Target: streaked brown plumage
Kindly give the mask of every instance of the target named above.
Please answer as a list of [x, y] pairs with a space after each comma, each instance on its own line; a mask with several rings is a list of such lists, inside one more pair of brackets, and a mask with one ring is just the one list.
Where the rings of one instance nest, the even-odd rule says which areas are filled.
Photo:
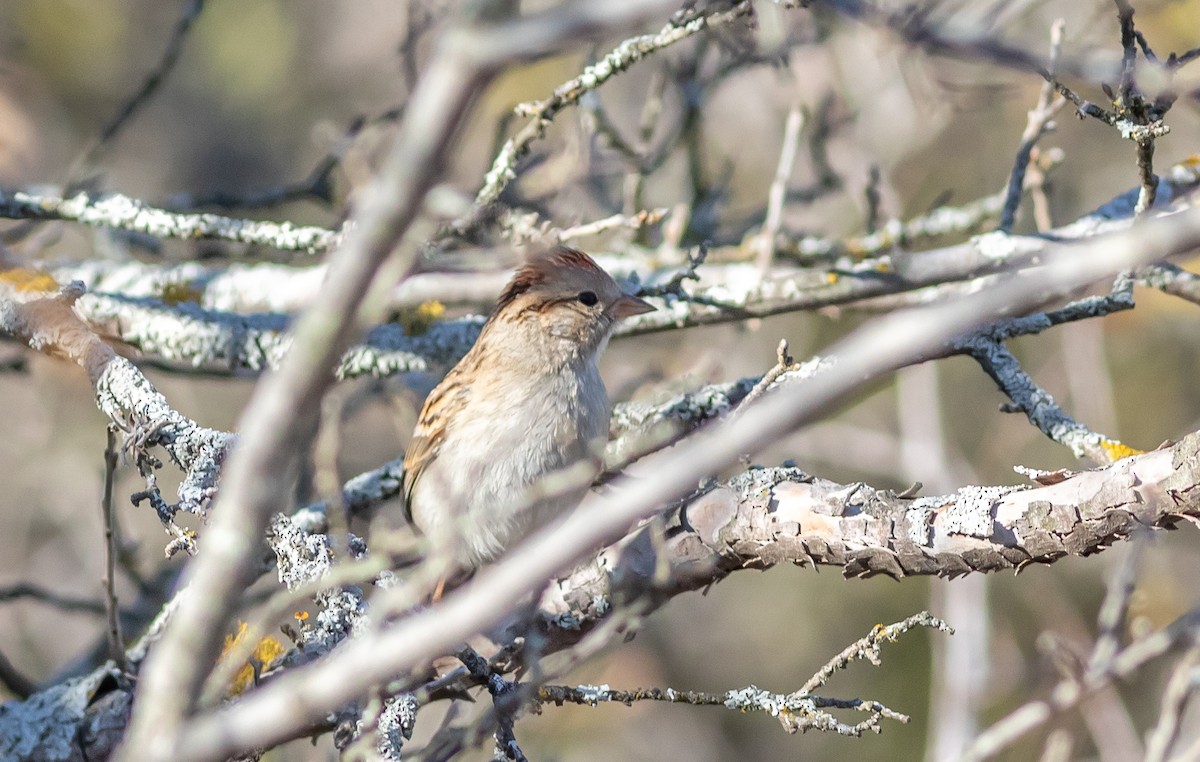
[[610, 405], [596, 364], [618, 319], [654, 309], [641, 299], [623, 294], [615, 282], [585, 253], [561, 246], [528, 260], [509, 282], [474, 346], [427, 397], [405, 456], [404, 504], [415, 525], [466, 569], [491, 561], [533, 530], [575, 506], [586, 492], [588, 479], [579, 480], [585, 486], [536, 495], [531, 494], [547, 476], [582, 462], [593, 476], [607, 436]]

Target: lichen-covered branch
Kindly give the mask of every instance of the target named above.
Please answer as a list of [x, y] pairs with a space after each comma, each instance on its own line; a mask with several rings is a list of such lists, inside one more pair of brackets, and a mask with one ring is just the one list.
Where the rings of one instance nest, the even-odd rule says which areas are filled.
[[82, 191], [68, 198], [17, 191], [0, 191], [0, 218], [73, 221], [92, 226], [114, 228], [161, 238], [192, 240], [210, 239], [264, 246], [287, 251], [296, 251], [316, 254], [334, 248], [341, 239], [341, 232], [318, 227], [295, 225], [289, 222], [281, 223], [232, 218], [210, 213], [175, 213], [152, 207], [139, 200], [119, 194], [93, 195]]
[[[893, 641], [915, 627], [924, 626], [952, 634], [953, 630], [944, 622], [925, 611], [901, 621], [886, 626], [878, 625], [866, 636], [840, 652], [797, 691], [788, 694], [772, 693], [753, 685], [719, 694], [671, 689], [614, 690], [607, 685], [582, 685], [576, 686], [548, 685], [537, 688], [536, 699], [539, 704], [551, 703], [560, 706], [566, 703], [593, 706], [603, 703], [619, 703], [629, 706], [636, 702], [653, 701], [701, 706], [721, 706], [740, 712], [764, 712], [779, 720], [786, 732], [791, 733], [813, 729], [856, 737], [868, 730], [880, 732], [883, 718], [905, 723], [910, 719], [877, 701], [858, 699], [832, 699], [813, 695], [812, 691], [824, 684], [832, 674], [858, 659], [866, 659], [876, 666], [880, 664], [880, 645], [886, 641]], [[829, 708], [850, 709], [870, 713], [867, 719], [851, 725], [842, 722], [829, 712]]]
[[1140, 284], [1161, 290], [1166, 293], [1200, 305], [1200, 276], [1173, 264], [1164, 262], [1138, 270], [1135, 277]]
[[952, 342], [954, 350], [971, 356], [1011, 401], [1010, 410], [1025, 413], [1030, 422], [1053, 441], [1069, 448], [1077, 458], [1088, 458], [1096, 464], [1105, 464], [1138, 452], [1117, 440], [1093, 431], [1066, 413], [1021, 367], [1019, 362], [1004, 344], [1008, 339], [1039, 332], [1052, 326], [1076, 320], [1104, 316], [1114, 312], [1133, 308], [1132, 281], [1126, 274], [1118, 277], [1110, 294], [1085, 298], [1071, 303], [1058, 310], [1002, 321]]
[[[146, 356], [179, 366], [228, 373], [256, 373], [277, 365], [291, 343], [288, 317], [279, 314], [241, 315], [231, 310], [296, 309], [315, 292], [326, 270], [322, 267], [281, 271], [276, 265], [231, 266], [227, 272], [214, 272], [198, 266], [173, 267], [161, 272], [138, 265], [123, 265], [113, 269], [93, 265], [55, 270], [58, 277], [81, 276], [108, 290], [119, 289], [122, 293], [89, 293], [78, 301], [77, 310], [95, 326], [137, 348]], [[1042, 236], [983, 235], [965, 243], [917, 253], [895, 254], [863, 261], [847, 268], [779, 266], [765, 277], [753, 263], [727, 261], [738, 254], [732, 249], [711, 252], [713, 262], [693, 269], [700, 283], [686, 285], [670, 269], [654, 274], [672, 278], [674, 297], [660, 310], [629, 320], [617, 329], [620, 337], [869, 300], [940, 285], [961, 283], [990, 272], [1019, 269], [1037, 257], [1053, 256], [1066, 242], [1123, 229], [1132, 223], [1138, 192], [1135, 188], [1078, 220]], [[453, 364], [468, 350], [484, 320], [479, 315], [431, 323], [418, 336], [391, 322], [378, 326], [344, 355], [337, 369], [338, 377], [378, 376], [443, 369]], [[1160, 201], [1189, 195], [1200, 181], [1200, 165], [1185, 162], [1160, 182]], [[620, 275], [651, 264], [651, 258], [642, 254], [626, 257], [601, 257], [603, 264]], [[476, 298], [486, 302], [504, 278], [502, 274], [488, 281]], [[1184, 278], [1177, 273], [1171, 281], [1179, 290]]]
[[[75, 312], [73, 307], [84, 294], [81, 284], [72, 283], [56, 293], [15, 285], [11, 270], [0, 294], [0, 330], [36, 350], [80, 365], [89, 375], [100, 411], [128, 436], [139, 453], [156, 444], [160, 445], [185, 474], [178, 491], [180, 503], [168, 506], [155, 494], [147, 494], [164, 524], [171, 528], [174, 512], [181, 509], [203, 515], [214, 495], [221, 465], [234, 440], [231, 434], [204, 427], [174, 410], [136, 366], [118, 355]], [[177, 540], [185, 539], [176, 532]]]
[[[741, 569], [762, 569], [781, 564], [839, 566], [846, 577], [931, 575], [953, 577], [972, 572], [994, 572], [1098, 552], [1143, 527], [1171, 527], [1183, 520], [1200, 522], [1200, 433], [1191, 433], [1170, 448], [1126, 458], [1104, 468], [1048, 478], [1051, 483], [1030, 488], [1015, 486], [969, 486], [944, 496], [904, 497], [863, 484], [841, 484], [811, 476], [795, 468], [757, 468], [730, 479], [684, 507], [667, 541], [656, 550], [648, 529], [641, 529], [549, 586], [540, 607], [544, 634], [553, 643], [567, 645], [608, 615], [615, 601], [646, 594], [659, 603], [690, 590], [699, 590]], [[664, 580], [655, 580], [654, 569], [662, 562], [671, 570]]]
[[[645, 597], [659, 604], [685, 592], [702, 589], [739, 570], [764, 568], [782, 563], [839, 565], [846, 576], [933, 574], [952, 577], [972, 571], [1000, 571], [1098, 551], [1144, 526], [1170, 527], [1181, 520], [1200, 521], [1200, 433], [1192, 433], [1171, 448], [1125, 459], [1102, 469], [1075, 474], [1056, 483], [1037, 487], [966, 487], [951, 495], [912, 498], [858, 484], [845, 485], [817, 479], [793, 468], [753, 469], [724, 483], [687, 506], [666, 544], [656, 545], [643, 528], [569, 574], [553, 581], [543, 596], [538, 615], [546, 653], [575, 644], [614, 611], [614, 601]], [[290, 548], [315, 547], [292, 527], [283, 533]], [[671, 573], [663, 580], [655, 580], [656, 552], [663, 552]], [[55, 688], [35, 700], [47, 703], [60, 701]], [[72, 727], [84, 721], [81, 713]]]
[[[140, 349], [145, 355], [182, 366], [227, 373], [258, 373], [277, 366], [292, 346], [291, 317], [281, 314], [253, 314], [249, 315], [204, 309], [187, 302], [171, 305], [155, 298], [132, 298], [102, 293], [85, 295], [77, 304], [78, 311], [93, 325]], [[435, 323], [427, 330], [412, 336], [402, 325], [387, 323], [377, 326], [343, 355], [335, 371], [339, 379], [365, 375], [384, 376], [402, 373], [444, 370], [458, 360], [471, 346], [483, 324], [483, 317], [468, 317]]]

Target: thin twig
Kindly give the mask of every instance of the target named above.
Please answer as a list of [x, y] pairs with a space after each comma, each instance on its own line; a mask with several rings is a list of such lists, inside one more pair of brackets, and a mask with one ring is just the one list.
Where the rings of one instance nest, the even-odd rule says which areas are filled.
[[473, 676], [486, 686], [493, 700], [494, 717], [496, 728], [494, 733], [495, 747], [493, 760], [511, 760], [515, 762], [529, 762], [518, 745], [513, 728], [516, 710], [520, 707], [520, 700], [514, 701], [521, 690], [517, 683], [506, 680], [498, 673], [471, 647], [465, 645], [455, 654]]
[[953, 634], [954, 630], [945, 622], [926, 611], [922, 611], [901, 621], [886, 626], [878, 625], [866, 636], [855, 642], [831, 659], [803, 685], [798, 694], [808, 694], [826, 684], [835, 673], [849, 666], [851, 662], [860, 659], [866, 659], [876, 666], [880, 665], [880, 647], [884, 641], [895, 641], [898, 636], [918, 626], [939, 630], [947, 634]]
[[704, 241], [698, 246], [695, 255], [688, 253], [688, 262], [687, 266], [672, 276], [667, 283], [656, 286], [642, 286], [638, 291], [638, 295], [663, 298], [670, 297], [686, 301], [693, 297], [683, 290], [683, 284], [687, 281], [699, 281], [700, 279], [697, 269], [703, 265], [708, 256], [710, 242]]
[[1200, 663], [1200, 646], [1192, 646], [1176, 664], [1164, 691], [1160, 706], [1158, 722], [1148, 737], [1143, 762], [1163, 762], [1177, 739], [1184, 713], [1195, 688], [1197, 667]]
[[1103, 670], [1088, 673], [1081, 679], [1071, 678], [1061, 681], [1047, 698], [1030, 702], [1017, 709], [979, 735], [962, 758], [965, 762], [979, 762], [994, 756], [1054, 717], [1076, 706], [1087, 697], [1108, 686], [1114, 681], [1134, 674], [1148, 663], [1185, 643], [1193, 646], [1200, 635], [1200, 609], [1193, 609], [1163, 629], [1129, 645], [1114, 656]]
[[182, 52], [185, 39], [204, 8], [205, 0], [189, 0], [175, 25], [161, 58], [148, 74], [139, 88], [101, 129], [95, 141], [75, 163], [72, 177], [94, 164], [99, 155], [139, 109], [151, 99], [174, 68]]
[[1022, 369], [1018, 360], [1005, 346], [1005, 341], [1014, 337], [1038, 332], [1052, 326], [1094, 317], [1102, 317], [1115, 312], [1133, 308], [1132, 280], [1125, 275], [1117, 279], [1110, 294], [1097, 297], [1088, 297], [1069, 304], [1058, 310], [998, 322], [953, 342], [957, 350], [971, 356], [1011, 401], [1011, 405], [1005, 407], [1006, 412], [1023, 412], [1032, 424], [1053, 441], [1069, 448], [1078, 457], [1087, 457], [1098, 463], [1110, 463], [1137, 452], [1116, 439], [1096, 433], [1070, 416]]
[[590, 236], [617, 228], [627, 228], [636, 231], [640, 231], [661, 221], [666, 215], [668, 210], [664, 208], [649, 210], [642, 210], [630, 215], [618, 214], [589, 223], [581, 224], [551, 232], [551, 235], [561, 241]]
[[128, 667], [126, 660], [125, 647], [121, 631], [118, 601], [115, 589], [115, 564], [118, 551], [115, 530], [115, 514], [113, 502], [113, 494], [118, 455], [116, 428], [110, 424], [106, 429], [107, 442], [104, 454], [105, 472], [104, 489], [102, 503], [102, 514], [104, 526], [106, 567], [103, 582], [108, 629], [109, 656], [123, 673]]
[[[998, 229], [1004, 232], [1011, 232], [1019, 205], [1022, 190], [1025, 184], [1025, 176], [1032, 152], [1038, 140], [1053, 127], [1052, 117], [1066, 101], [1055, 97], [1056, 93], [1051, 81], [1047, 80], [1042, 85], [1037, 105], [1028, 113], [1026, 126], [1018, 149], [1005, 193], [1005, 201]], [[1053, 78], [1060, 57], [1065, 29], [1065, 20], [1059, 18], [1052, 24], [1049, 63], [1049, 72]]]
[[[627, 691], [611, 689], [606, 685], [584, 685], [575, 686], [551, 685], [540, 688], [537, 693], [538, 702], [559, 705], [570, 703], [586, 706], [596, 706], [601, 703], [618, 703], [629, 706], [636, 702], [651, 701], [698, 706], [721, 706], [740, 712], [758, 711], [777, 717], [788, 733], [811, 729], [857, 737], [868, 731], [881, 732], [880, 720], [885, 718], [907, 724], [909, 717], [873, 700], [827, 698], [809, 695], [772, 693], [753, 685], [720, 693], [651, 688]], [[824, 710], [829, 708], [858, 710], [871, 713], [869, 718], [853, 725], [841, 722]]]
[[1131, 542], [1122, 560], [1110, 578], [1107, 591], [1097, 617], [1098, 634], [1087, 667], [1085, 676], [1099, 675], [1109, 671], [1113, 661], [1120, 649], [1121, 632], [1136, 583], [1136, 576], [1143, 547], [1147, 539], [1143, 533], [1140, 541]]
[[762, 377], [729, 415], [731, 419], [735, 418], [740, 415], [743, 410], [766, 392], [784, 373], [797, 367], [795, 360], [788, 352], [788, 343], [786, 339], [781, 339], [777, 347], [776, 364]]
[[[880, 731], [879, 719], [889, 719], [907, 723], [910, 719], [876, 701], [857, 699], [838, 699], [815, 696], [810, 693], [855, 659], [865, 659], [880, 665], [880, 646], [884, 640], [892, 640], [917, 626], [932, 627], [948, 633], [953, 632], [945, 623], [924, 611], [889, 626], [876, 626], [871, 633], [845, 649], [818, 671], [801, 689], [789, 694], [770, 693], [753, 685], [719, 694], [658, 688], [629, 691], [615, 690], [606, 685], [545, 686], [537, 690], [537, 701], [559, 705], [570, 703], [593, 706], [603, 702], [614, 702], [629, 705], [642, 701], [654, 701], [702, 706], [720, 706], [739, 711], [761, 711], [775, 716], [789, 733], [811, 729], [856, 736], [867, 730]], [[847, 708], [871, 713], [871, 717], [854, 725], [843, 724], [824, 710], [828, 708]]]
[[779, 158], [774, 177], [768, 192], [767, 210], [765, 220], [757, 241], [757, 265], [761, 272], [766, 272], [771, 266], [775, 251], [775, 240], [781, 226], [784, 207], [787, 196], [787, 187], [795, 162], [800, 137], [804, 122], [804, 113], [798, 103], [790, 109], [785, 123]]
[[866, 209], [864, 229], [868, 235], [873, 234], [877, 231], [881, 207], [881, 201], [880, 186], [882, 175], [878, 164], [872, 164], [869, 171], [867, 184], [864, 190], [864, 195], [866, 203]]
[[581, 97], [649, 55], [709, 28], [727, 23], [750, 13], [751, 2], [744, 0], [731, 9], [697, 16], [683, 24], [669, 24], [658, 32], [627, 39], [578, 76], [560, 85], [551, 96], [543, 100], [519, 105], [515, 110], [518, 116], [532, 117], [530, 121], [503, 145], [476, 196], [473, 212], [451, 223], [447, 229], [458, 235], [464, 235], [480, 224], [489, 210], [499, 199], [502, 192], [516, 176], [516, 164], [529, 152], [531, 144], [543, 135], [555, 116], [563, 109], [578, 102]]

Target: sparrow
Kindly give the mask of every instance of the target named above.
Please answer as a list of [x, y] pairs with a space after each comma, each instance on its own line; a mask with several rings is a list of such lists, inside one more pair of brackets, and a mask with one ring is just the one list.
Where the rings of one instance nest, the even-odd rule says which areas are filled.
[[473, 347], [426, 398], [404, 458], [403, 497], [409, 521], [463, 570], [472, 570], [495, 559], [533, 531], [577, 506], [600, 469], [600, 460], [608, 436], [611, 405], [597, 364], [619, 320], [654, 310], [646, 301], [623, 292], [616, 282], [585, 253], [562, 245], [530, 257], [509, 281]]

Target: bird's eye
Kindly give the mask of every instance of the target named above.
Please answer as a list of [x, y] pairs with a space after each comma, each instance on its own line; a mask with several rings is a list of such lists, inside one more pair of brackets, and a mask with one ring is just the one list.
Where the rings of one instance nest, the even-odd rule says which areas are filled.
[[581, 292], [576, 296], [579, 302], [586, 306], [593, 306], [597, 304], [599, 300], [597, 295], [594, 291], [586, 290]]

